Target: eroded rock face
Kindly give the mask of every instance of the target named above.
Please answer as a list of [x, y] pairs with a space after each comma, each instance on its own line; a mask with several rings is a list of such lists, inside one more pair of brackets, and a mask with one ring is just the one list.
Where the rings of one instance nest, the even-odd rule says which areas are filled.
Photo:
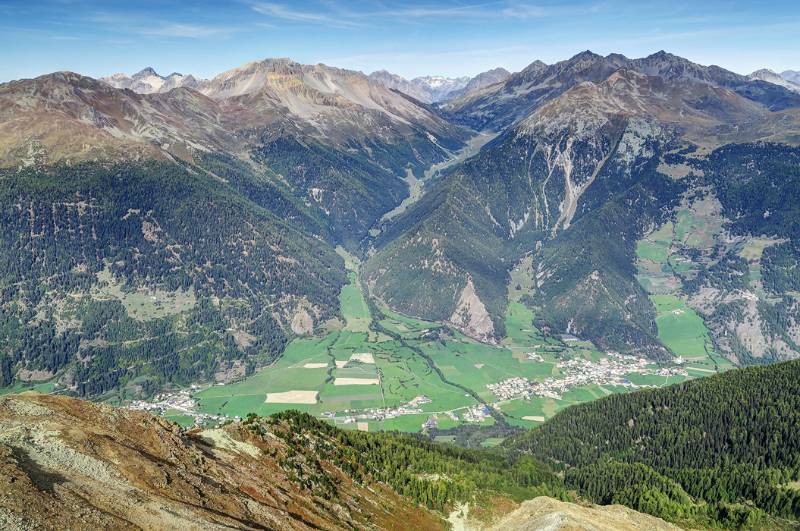
[[314, 327], [314, 320], [305, 308], [300, 308], [293, 317], [291, 324], [292, 332], [298, 335], [303, 335], [312, 334]]
[[123, 410], [70, 398], [30, 393], [0, 397], [0, 529], [265, 529], [284, 530], [311, 529], [408, 529], [442, 529], [441, 518], [408, 502], [383, 484], [358, 485], [338, 467], [320, 457], [320, 465], [337, 489], [326, 498], [295, 480], [280, 463], [291, 448], [268, 428], [262, 433], [237, 422], [220, 429], [185, 431], [163, 419], [145, 413]]
[[462, 291], [456, 308], [448, 321], [465, 334], [475, 339], [488, 342], [495, 342], [494, 333], [494, 326], [491, 318], [484, 304], [478, 296], [471, 278], [468, 278], [467, 284]]

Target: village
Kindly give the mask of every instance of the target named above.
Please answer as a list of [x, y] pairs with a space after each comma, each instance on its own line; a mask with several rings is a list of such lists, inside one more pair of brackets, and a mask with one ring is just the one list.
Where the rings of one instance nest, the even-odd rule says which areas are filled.
[[558, 378], [550, 377], [540, 382], [535, 382], [522, 377], [512, 377], [493, 384], [488, 384], [487, 388], [501, 401], [520, 399], [527, 399], [537, 396], [556, 399], [561, 399], [563, 394], [570, 389], [589, 384], [618, 386], [634, 388], [643, 386], [635, 384], [628, 379], [629, 374], [645, 374], [665, 376], [681, 375], [686, 376], [686, 371], [680, 367], [683, 360], [679, 358], [675, 359], [676, 366], [655, 368], [648, 367], [649, 362], [645, 359], [630, 355], [624, 355], [609, 351], [606, 358], [595, 361], [579, 358], [558, 361], [557, 367], [561, 374]]
[[169, 412], [176, 412], [179, 414], [193, 417], [195, 425], [201, 425], [209, 423], [218, 423], [230, 420], [239, 420], [239, 417], [231, 418], [226, 415], [218, 415], [203, 413], [199, 411], [197, 402], [193, 395], [203, 387], [193, 383], [189, 388], [173, 392], [166, 392], [155, 395], [152, 400], [134, 400], [127, 405], [127, 409], [138, 411], [145, 411], [157, 414], [163, 416]]

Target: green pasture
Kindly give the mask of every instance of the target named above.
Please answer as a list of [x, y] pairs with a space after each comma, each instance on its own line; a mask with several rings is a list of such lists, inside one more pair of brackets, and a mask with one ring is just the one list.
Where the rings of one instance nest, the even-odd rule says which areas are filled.
[[32, 391], [47, 394], [51, 393], [55, 387], [55, 380], [51, 381], [45, 382], [25, 382], [15, 381], [12, 385], [5, 387], [0, 387], [0, 396], [8, 394], [23, 393], [21, 392]]
[[346, 322], [346, 329], [352, 332], [368, 332], [371, 320], [368, 306], [364, 299], [362, 291], [358, 286], [357, 277], [355, 272], [348, 272], [349, 283], [343, 287], [340, 293], [340, 308], [343, 316]]
[[435, 371], [430, 368], [425, 360], [411, 350], [395, 345], [387, 349], [380, 349], [376, 351], [376, 364], [381, 375], [381, 385], [387, 406], [391, 407], [406, 403], [417, 396], [424, 395], [433, 401], [422, 406], [423, 411], [446, 411], [476, 404], [472, 397], [465, 395], [463, 390], [443, 382]]
[[659, 340], [677, 355], [687, 358], [706, 357], [706, 345], [711, 342], [708, 331], [699, 315], [682, 300], [673, 295], [652, 295], [651, 299], [656, 309], [657, 315], [656, 320]]
[[660, 263], [666, 262], [669, 254], [669, 246], [660, 242], [653, 242], [645, 240], [640, 240], [637, 245], [636, 250], [636, 255], [641, 259], [645, 259]]

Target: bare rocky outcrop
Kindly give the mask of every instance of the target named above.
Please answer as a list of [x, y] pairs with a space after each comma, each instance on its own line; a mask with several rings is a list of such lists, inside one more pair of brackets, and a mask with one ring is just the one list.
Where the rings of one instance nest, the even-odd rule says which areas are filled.
[[299, 308], [294, 315], [291, 322], [291, 328], [292, 332], [298, 335], [303, 335], [312, 334], [314, 327], [314, 322], [312, 317], [305, 308]]
[[490, 315], [484, 304], [477, 295], [472, 279], [468, 278], [467, 283], [462, 291], [455, 310], [449, 319], [450, 323], [455, 326], [466, 335], [479, 340], [489, 342], [494, 342], [494, 326]]
[[569, 531], [589, 530], [594, 531], [638, 531], [642, 530], [659, 531], [676, 531], [680, 528], [655, 517], [641, 513], [620, 505], [601, 506], [591, 505], [581, 505], [560, 501], [547, 497], [539, 497], [523, 502], [518, 508], [506, 515], [496, 523], [487, 528], [492, 531], [534, 531], [539, 530], [556, 531], [560, 530]]

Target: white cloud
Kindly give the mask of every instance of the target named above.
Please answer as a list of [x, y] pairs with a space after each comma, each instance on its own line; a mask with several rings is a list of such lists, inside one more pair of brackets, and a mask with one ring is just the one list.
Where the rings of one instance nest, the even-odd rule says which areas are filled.
[[221, 35], [227, 35], [233, 32], [231, 28], [217, 27], [191, 24], [169, 23], [164, 23], [154, 27], [139, 27], [136, 31], [144, 35], [162, 36], [166, 37], [185, 38], [202, 38]]
[[158, 37], [198, 39], [231, 35], [237, 31], [236, 28], [213, 25], [186, 23], [147, 18], [143, 15], [138, 13], [125, 14], [105, 12], [95, 12], [84, 17], [87, 22], [109, 28], [114, 28], [115, 32], [119, 32], [146, 37]]
[[251, 5], [252, 9], [259, 13], [271, 17], [291, 21], [317, 24], [321, 24], [333, 27], [352, 27], [358, 25], [352, 21], [345, 20], [341, 17], [320, 13], [296, 10], [281, 4], [259, 2]]
[[470, 19], [501, 18], [526, 19], [543, 17], [548, 15], [547, 11], [538, 5], [521, 2], [511, 2], [504, 0], [495, 0], [489, 2], [443, 6], [435, 4], [411, 6], [404, 4], [378, 4], [375, 9], [354, 11], [335, 2], [324, 2], [317, 11], [298, 10], [283, 4], [267, 2], [256, 2], [251, 4], [252, 9], [269, 17], [297, 22], [319, 24], [335, 27], [347, 27], [364, 26], [366, 22], [387, 21], [394, 23], [403, 19], [421, 19], [452, 18]]
[[440, 17], [473, 17], [484, 16], [497, 11], [485, 9], [488, 7], [497, 6], [496, 2], [491, 3], [467, 5], [448, 7], [423, 6], [417, 7], [403, 7], [395, 9], [386, 9], [373, 12], [368, 16], [383, 17], [433, 18]]

